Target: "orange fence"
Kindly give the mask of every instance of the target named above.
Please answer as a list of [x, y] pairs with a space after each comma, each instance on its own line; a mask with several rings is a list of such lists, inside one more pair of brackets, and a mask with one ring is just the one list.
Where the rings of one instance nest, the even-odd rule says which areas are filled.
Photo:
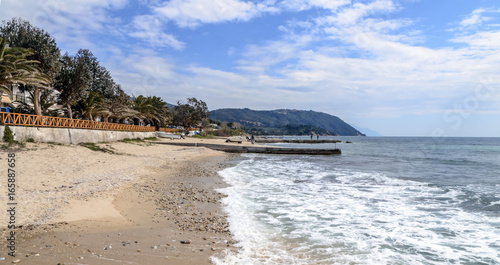
[[42, 116], [26, 114], [0, 112], [0, 124], [24, 126], [44, 127], [65, 128], [90, 129], [99, 130], [128, 131], [135, 131], [140, 132], [155, 131], [155, 126], [144, 126], [112, 123], [84, 120], [54, 117]]
[[[159, 131], [161, 131], [169, 133], [175, 133], [183, 131], [184, 130], [179, 129], [175, 128], [159, 128]], [[188, 129], [183, 129], [189, 131], [191, 132], [192, 131], [197, 131], [200, 129], [196, 128], [186, 128]]]
[[159, 128], [159, 131], [167, 132], [171, 133], [172, 132], [180, 132], [180, 129], [170, 128]]

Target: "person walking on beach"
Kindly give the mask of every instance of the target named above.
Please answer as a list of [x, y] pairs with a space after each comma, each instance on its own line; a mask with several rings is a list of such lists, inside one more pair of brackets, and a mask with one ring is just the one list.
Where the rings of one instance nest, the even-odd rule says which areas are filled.
[[255, 138], [253, 134], [251, 136], [251, 144], [254, 144], [255, 142]]
[[313, 139], [313, 134], [311, 134], [311, 142]]
[[316, 135], [317, 140], [319, 140], [319, 135]]

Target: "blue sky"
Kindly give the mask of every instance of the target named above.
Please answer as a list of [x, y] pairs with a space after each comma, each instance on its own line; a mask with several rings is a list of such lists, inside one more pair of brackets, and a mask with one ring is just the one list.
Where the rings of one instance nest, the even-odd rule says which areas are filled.
[[225, 108], [248, 108], [262, 110], [283, 108], [321, 111], [338, 116], [350, 124], [377, 131], [387, 136], [500, 136], [500, 2], [493, 0], [367, 0], [361, 1], [339, 0], [138, 0], [47, 0], [0, 0], [0, 19], [21, 17], [50, 32], [64, 51], [73, 54], [80, 48], [90, 49], [128, 94], [158, 95], [171, 104], [193, 96], [206, 102], [210, 109]]

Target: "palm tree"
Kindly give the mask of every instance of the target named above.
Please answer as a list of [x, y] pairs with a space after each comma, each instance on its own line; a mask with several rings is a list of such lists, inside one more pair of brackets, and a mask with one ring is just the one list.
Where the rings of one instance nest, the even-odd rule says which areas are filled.
[[139, 118], [151, 124], [159, 126], [165, 124], [168, 119], [167, 103], [163, 101], [160, 97], [152, 96], [145, 97], [141, 95], [133, 98], [132, 110], [133, 109], [138, 112]]
[[132, 102], [132, 109], [138, 112], [138, 119], [151, 122], [155, 120], [159, 120], [159, 117], [156, 115], [154, 107], [148, 98], [141, 95], [137, 97], [134, 96]]
[[[47, 116], [58, 116], [58, 114], [57, 110], [53, 111], [52, 111], [48, 109], [57, 103], [56, 97], [53, 95], [51, 90], [43, 90], [40, 96], [40, 106], [42, 113], [42, 115]], [[30, 103], [29, 105], [27, 102], [23, 102], [17, 107], [15, 112], [29, 114], [33, 114], [35, 113], [34, 108]], [[33, 91], [28, 91], [29, 94], [28, 99], [31, 103], [34, 101], [34, 95]]]
[[23, 86], [23, 90], [33, 91], [34, 99], [33, 105], [36, 115], [42, 115], [40, 100], [40, 96], [43, 90], [47, 89], [51, 90], [52, 83], [59, 69], [59, 63], [60, 51], [54, 38], [47, 32], [35, 26], [31, 25], [29, 21], [19, 18], [14, 18], [9, 21], [3, 21], [0, 26], [0, 36], [9, 42], [12, 47], [29, 48], [32, 53], [27, 59], [36, 60], [41, 73], [43, 73], [47, 79], [48, 83], [44, 81], [45, 85], [40, 85], [35, 82], [31, 84], [29, 83]]
[[109, 122], [113, 122], [115, 123], [128, 118], [132, 118], [132, 119], [140, 116], [138, 112], [134, 110], [130, 107], [130, 103], [125, 101], [125, 102], [120, 99], [116, 97], [110, 99], [108, 99], [106, 105], [108, 109], [107, 115], [104, 120], [104, 121]]
[[0, 89], [5, 91], [10, 94], [12, 92], [10, 88], [13, 84], [24, 85], [34, 85], [40, 87], [48, 87], [49, 79], [46, 75], [43, 74], [38, 66], [38, 61], [25, 59], [34, 53], [28, 49], [7, 47], [7, 41], [4, 39], [0, 39]]
[[167, 102], [163, 101], [160, 97], [152, 96], [151, 98], [150, 96], [151, 103], [153, 106], [157, 114], [160, 118], [158, 123], [155, 123], [156, 127], [158, 128], [164, 126], [165, 126], [171, 121], [172, 117], [170, 110], [167, 106]]
[[95, 91], [90, 91], [86, 98], [82, 99], [76, 103], [75, 107], [75, 114], [80, 115], [82, 119], [89, 120], [93, 120], [100, 116], [106, 116], [109, 112], [106, 106], [104, 99], [100, 93]]
[[137, 115], [137, 112], [131, 109], [131, 102], [130, 97], [123, 91], [119, 85], [116, 85], [114, 94], [110, 97], [106, 97], [107, 114], [104, 118], [104, 121], [109, 122], [117, 123], [125, 118], [134, 117]]

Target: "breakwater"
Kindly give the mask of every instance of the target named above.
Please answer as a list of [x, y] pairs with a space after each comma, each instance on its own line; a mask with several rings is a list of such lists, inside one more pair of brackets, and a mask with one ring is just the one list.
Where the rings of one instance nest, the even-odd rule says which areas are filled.
[[195, 143], [169, 142], [154, 142], [160, 144], [174, 145], [181, 146], [187, 146], [204, 147], [215, 150], [222, 151], [230, 153], [252, 153], [275, 154], [302, 155], [340, 155], [342, 150], [338, 149], [323, 149], [301, 148], [289, 148], [275, 147], [253, 146], [247, 146], [229, 145], [217, 144]]
[[284, 139], [264, 138], [256, 138], [255, 141], [257, 143], [288, 143], [307, 144], [315, 144], [334, 143], [339, 143], [342, 141], [338, 140], [328, 139], [320, 140], [290, 139]]

